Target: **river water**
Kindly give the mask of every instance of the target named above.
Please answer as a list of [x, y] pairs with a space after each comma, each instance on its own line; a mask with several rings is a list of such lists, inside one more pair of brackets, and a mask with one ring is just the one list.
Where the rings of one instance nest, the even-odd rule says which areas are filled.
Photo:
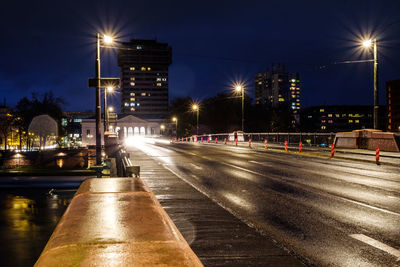
[[77, 189], [77, 186], [72, 187], [56, 188], [51, 191], [52, 187], [0, 188], [0, 266], [33, 266], [46, 244], [59, 220], [68, 206]]

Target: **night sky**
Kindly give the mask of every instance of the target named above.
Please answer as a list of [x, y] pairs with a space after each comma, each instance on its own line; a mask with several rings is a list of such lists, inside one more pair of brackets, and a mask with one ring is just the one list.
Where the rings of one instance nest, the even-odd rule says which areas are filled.
[[[385, 84], [387, 80], [400, 79], [400, 1], [342, 1], [338, 0], [322, 1], [289, 0], [265, 1], [157, 1], [54, 1], [3, 1], [0, 8], [1, 41], [0, 46], [0, 81], [1, 103], [5, 95], [8, 104], [13, 106], [21, 97], [50, 90], [67, 101], [65, 111], [77, 111], [94, 110], [94, 89], [87, 87], [87, 78], [95, 76], [95, 35], [97, 31], [116, 35], [119, 41], [128, 41], [132, 38], [156, 39], [161, 42], [167, 42], [173, 48], [173, 61], [169, 71], [170, 98], [190, 96], [198, 100], [231, 90], [231, 84], [235, 81], [244, 81], [249, 94], [254, 95], [254, 74], [269, 69], [272, 63], [285, 63], [291, 72], [300, 72], [302, 79], [302, 106], [330, 104], [373, 104], [373, 63], [331, 64], [337, 62], [372, 58], [372, 54], [359, 48], [360, 38], [370, 36], [377, 37], [380, 69], [380, 103], [385, 104]], [[102, 77], [119, 77], [116, 50], [102, 49]], [[110, 101], [119, 106], [119, 97], [116, 93]]]

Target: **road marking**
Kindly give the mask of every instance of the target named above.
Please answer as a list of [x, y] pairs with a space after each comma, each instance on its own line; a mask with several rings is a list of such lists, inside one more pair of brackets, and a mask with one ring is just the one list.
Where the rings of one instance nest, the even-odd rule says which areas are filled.
[[376, 210], [393, 215], [398, 216], [400, 216], [400, 213], [395, 212], [381, 208], [377, 207], [358, 201], [343, 197], [331, 192], [327, 192], [321, 191], [321, 189], [305, 184], [300, 183], [286, 179], [279, 178], [274, 178], [269, 175], [265, 175], [265, 174], [253, 171], [231, 164], [223, 162], [218, 162], [221, 164], [228, 166], [254, 174], [274, 180], [278, 181], [282, 181], [282, 180], [289, 184], [296, 186], [298, 185], [302, 186], [311, 187], [311, 189], [306, 189], [309, 191], [322, 195], [334, 197], [338, 198], [344, 201], [351, 202], [351, 203], [359, 205]]
[[399, 260], [400, 260], [400, 251], [385, 244], [379, 241], [369, 237], [362, 234], [351, 234], [353, 235], [348, 235], [351, 237], [367, 244], [374, 247], [386, 252], [398, 258], [396, 259]]
[[194, 168], [198, 170], [202, 170], [203, 168], [192, 163], [189, 164], [194, 167]]

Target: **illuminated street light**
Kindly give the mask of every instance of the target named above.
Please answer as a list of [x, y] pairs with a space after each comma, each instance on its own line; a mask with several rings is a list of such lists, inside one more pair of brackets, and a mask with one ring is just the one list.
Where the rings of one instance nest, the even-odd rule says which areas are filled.
[[111, 106], [108, 108], [108, 112], [113, 112], [114, 110], [115, 109]]
[[367, 40], [363, 41], [362, 45], [367, 49], [373, 46], [373, 50], [374, 58], [373, 63], [374, 61], [374, 104], [373, 121], [373, 125], [374, 129], [378, 129], [378, 113], [379, 105], [378, 84], [378, 69], [377, 48], [377, 43], [376, 39], [371, 40], [370, 38], [369, 40]]
[[109, 113], [108, 115], [109, 109], [107, 107], [107, 95], [108, 93], [112, 93], [114, 89], [112, 86], [109, 86], [105, 88], [104, 93], [104, 131], [108, 131], [109, 127]]
[[113, 42], [113, 38], [111, 36], [105, 35], [104, 34], [103, 39], [106, 44], [111, 44]]
[[[95, 110], [96, 114], [96, 165], [100, 165], [102, 161], [101, 160], [101, 77], [100, 58], [100, 54], [101, 40], [105, 43], [110, 44], [113, 39], [107, 35], [103, 35], [102, 39], [99, 32], [96, 35], [96, 59], [95, 63], [96, 77], [96, 106]], [[106, 118], [107, 110], [105, 106], [105, 116]]]
[[176, 138], [178, 138], [178, 134], [177, 129], [178, 121], [177, 117], [173, 117], [172, 119], [173, 123], [174, 121], [176, 125]]
[[198, 135], [199, 121], [199, 105], [197, 104], [193, 104], [192, 107], [193, 111], [196, 111], [197, 115], [197, 124], [196, 131], [196, 135]]
[[242, 124], [241, 128], [244, 133], [244, 88], [243, 84], [239, 84], [239, 83], [234, 85], [235, 91], [239, 93], [240, 92], [241, 92], [242, 104]]
[[161, 135], [162, 135], [165, 129], [165, 125], [161, 125], [160, 127], [161, 131]]

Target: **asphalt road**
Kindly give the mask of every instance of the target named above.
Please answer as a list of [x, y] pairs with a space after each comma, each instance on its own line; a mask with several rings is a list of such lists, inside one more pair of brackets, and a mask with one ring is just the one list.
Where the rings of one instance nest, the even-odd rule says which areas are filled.
[[241, 220], [264, 234], [273, 238], [311, 265], [326, 266], [400, 266], [400, 167], [386, 166], [379, 166], [369, 163], [322, 158], [275, 152], [257, 152], [247, 148], [231, 147], [220, 145], [198, 144], [179, 144], [157, 143], [140, 146], [142, 150], [156, 159], [169, 170], [181, 177]]

